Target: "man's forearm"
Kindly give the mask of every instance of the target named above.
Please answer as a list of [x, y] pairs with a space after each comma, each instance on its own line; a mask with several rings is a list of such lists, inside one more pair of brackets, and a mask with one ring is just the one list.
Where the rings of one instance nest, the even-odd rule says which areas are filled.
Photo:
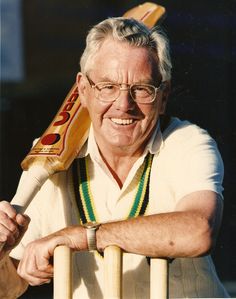
[[12, 259], [8, 256], [5, 256], [0, 262], [0, 298], [9, 299], [13, 299], [17, 298], [26, 291], [26, 290], [28, 286], [27, 282], [20, 277], [17, 273], [16, 268], [14, 264]]
[[175, 212], [135, 218], [128, 220], [101, 225], [97, 233], [97, 245], [100, 250], [109, 245], [116, 245], [120, 247], [125, 251], [153, 257], [190, 257], [199, 256], [207, 253], [210, 246], [210, 234], [207, 220], [197, 213], [193, 212]]

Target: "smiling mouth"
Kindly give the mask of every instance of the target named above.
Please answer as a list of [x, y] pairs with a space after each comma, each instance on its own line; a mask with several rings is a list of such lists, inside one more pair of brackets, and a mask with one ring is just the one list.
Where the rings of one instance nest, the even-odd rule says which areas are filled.
[[115, 118], [111, 118], [111, 121], [116, 124], [121, 125], [129, 125], [133, 123], [134, 123], [134, 119], [123, 119]]

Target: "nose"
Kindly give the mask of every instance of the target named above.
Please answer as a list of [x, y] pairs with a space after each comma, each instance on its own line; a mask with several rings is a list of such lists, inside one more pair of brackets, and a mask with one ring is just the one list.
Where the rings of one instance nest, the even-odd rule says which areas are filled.
[[129, 91], [129, 87], [124, 87], [120, 88], [120, 94], [119, 96], [114, 103], [115, 107], [119, 110], [126, 111], [133, 110], [135, 107], [135, 103], [132, 98]]

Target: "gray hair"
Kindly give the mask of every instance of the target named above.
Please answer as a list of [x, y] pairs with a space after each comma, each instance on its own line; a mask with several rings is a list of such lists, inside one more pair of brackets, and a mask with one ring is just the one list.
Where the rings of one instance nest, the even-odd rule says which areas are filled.
[[94, 57], [97, 52], [105, 40], [109, 37], [111, 37], [115, 40], [126, 42], [130, 45], [140, 47], [144, 47], [151, 50], [156, 56], [157, 60], [159, 63], [159, 71], [162, 77], [162, 81], [166, 81], [171, 79], [171, 70], [172, 66], [169, 51], [169, 44], [168, 39], [166, 35], [163, 30], [159, 27], [155, 27], [151, 29], [147, 27], [142, 23], [134, 19], [129, 19], [121, 17], [116, 18], [109, 18], [101, 22], [93, 27], [89, 32], [87, 36], [86, 43], [86, 47], [81, 57], [80, 64], [81, 72], [86, 73], [92, 68], [91, 64]]

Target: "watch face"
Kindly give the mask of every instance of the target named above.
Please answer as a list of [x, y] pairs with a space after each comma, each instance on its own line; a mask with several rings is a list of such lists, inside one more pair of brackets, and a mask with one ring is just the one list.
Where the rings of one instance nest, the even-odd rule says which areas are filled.
[[94, 221], [95, 222], [89, 222], [84, 224], [85, 227], [88, 228], [95, 228], [99, 226], [100, 224]]

